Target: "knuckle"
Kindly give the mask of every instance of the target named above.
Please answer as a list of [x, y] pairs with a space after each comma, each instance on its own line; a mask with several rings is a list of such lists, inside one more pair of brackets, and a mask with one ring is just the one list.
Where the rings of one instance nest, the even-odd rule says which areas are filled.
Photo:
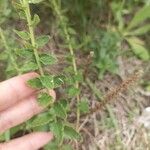
[[29, 140], [28, 146], [28, 150], [33, 150], [35, 146], [34, 146], [33, 142]]
[[33, 115], [37, 114], [40, 110], [38, 105], [36, 101], [34, 100], [30, 100], [30, 103], [31, 115]]
[[10, 118], [8, 118], [3, 115], [1, 115], [0, 118], [0, 132], [3, 132], [13, 126], [13, 120]]

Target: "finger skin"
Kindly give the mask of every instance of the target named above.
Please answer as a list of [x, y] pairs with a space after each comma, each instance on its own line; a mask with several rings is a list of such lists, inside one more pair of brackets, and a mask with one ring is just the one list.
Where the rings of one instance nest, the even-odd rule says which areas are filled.
[[[27, 120], [29, 119], [43, 110], [44, 109], [40, 106], [39, 105], [36, 99], [36, 96], [32, 96], [22, 101], [16, 105], [11, 108], [8, 109], [0, 113], [0, 133], [2, 133], [8, 129], [22, 123]], [[51, 89], [50, 94], [51, 96], [55, 97], [54, 91], [52, 90]]]
[[29, 96], [36, 91], [35, 90], [26, 85], [28, 84], [26, 82], [31, 79], [39, 75], [37, 74], [33, 72], [34, 73], [29, 73], [19, 76], [12, 78], [8, 80], [4, 81], [0, 83], [0, 111], [4, 110], [9, 107], [13, 105], [19, 101]]
[[7, 143], [1, 144], [0, 146], [0, 150], [37, 150], [42, 147], [46, 144], [51, 140], [52, 140], [53, 136], [51, 133], [43, 132], [35, 132], [37, 133], [33, 133], [20, 138], [15, 139]]

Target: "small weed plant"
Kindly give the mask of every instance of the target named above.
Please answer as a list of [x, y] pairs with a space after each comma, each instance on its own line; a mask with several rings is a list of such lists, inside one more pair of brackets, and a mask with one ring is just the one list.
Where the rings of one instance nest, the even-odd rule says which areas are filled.
[[150, 58], [149, 52], [147, 48], [146, 47], [146, 43], [139, 37], [143, 37], [142, 36], [150, 31], [150, 26], [148, 22], [147, 24], [148, 19], [150, 18], [149, 13], [150, 15], [150, 5], [146, 5], [137, 12], [135, 14], [131, 20], [126, 24], [124, 19], [123, 16], [124, 15], [126, 15], [130, 12], [125, 12], [124, 6], [125, 4], [124, 2], [119, 4], [118, 6], [116, 2], [113, 2], [111, 6], [116, 20], [118, 24], [118, 26], [115, 31], [119, 33], [122, 40], [120, 41], [126, 41], [129, 45], [134, 54], [139, 58], [144, 61], [148, 61]]

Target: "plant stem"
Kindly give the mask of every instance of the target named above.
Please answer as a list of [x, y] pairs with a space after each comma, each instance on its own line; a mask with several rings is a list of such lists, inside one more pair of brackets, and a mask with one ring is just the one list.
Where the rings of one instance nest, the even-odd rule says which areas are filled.
[[6, 50], [6, 54], [7, 53], [10, 59], [13, 66], [18, 74], [20, 75], [21, 73], [20, 69], [18, 67], [18, 65], [17, 65], [15, 60], [11, 51], [11, 49], [8, 45], [6, 41], [6, 39], [4, 35], [3, 31], [0, 26], [0, 36], [4, 45], [4, 46]]
[[42, 64], [41, 66], [39, 55], [37, 50], [36, 45], [35, 39], [34, 30], [32, 26], [32, 22], [30, 9], [29, 4], [26, 0], [22, 0], [21, 3], [21, 5], [22, 3], [24, 7], [25, 5], [25, 14], [27, 19], [28, 27], [30, 35], [31, 45], [32, 43], [35, 58], [36, 62], [37, 63], [40, 74], [41, 75], [43, 76], [44, 74], [44, 72], [42, 68]]
[[[62, 28], [63, 31], [68, 45], [68, 48], [70, 52], [72, 59], [72, 63], [75, 76], [76, 75], [78, 74], [76, 61], [74, 52], [73, 47], [71, 41], [70, 34], [69, 36], [67, 25], [65, 21], [64, 20], [58, 5], [57, 6], [56, 0], [52, 0], [51, 2], [53, 5], [53, 9], [54, 7], [55, 12], [57, 15], [59, 17]], [[77, 101], [77, 118], [76, 127], [77, 131], [79, 127], [80, 115], [80, 111], [79, 106], [78, 108], [80, 102], [80, 98], [78, 94], [76, 97]], [[75, 88], [79, 89], [77, 88], [79, 88], [79, 84], [77, 80], [75, 83]]]
[[[68, 33], [67, 28], [68, 27], [64, 26], [64, 32], [66, 36], [67, 41], [68, 41], [70, 53], [72, 58], [72, 62], [75, 75], [77, 75], [78, 74], [76, 62], [74, 53], [71, 42], [70, 41], [70, 37]], [[78, 107], [80, 102], [80, 98], [79, 95], [76, 96], [77, 100], [77, 116], [76, 129], [80, 128], [79, 127], [80, 115], [80, 111], [79, 107]], [[75, 83], [75, 88], [79, 89], [77, 88], [79, 88], [79, 84], [77, 80]]]
[[92, 89], [92, 91], [94, 94], [98, 99], [98, 101], [101, 101], [103, 98], [102, 94], [98, 89], [92, 82], [89, 78], [86, 78], [85, 80], [90, 88]]
[[[7, 53], [9, 58], [10, 58], [12, 64], [16, 71], [19, 76], [21, 73], [20, 69], [18, 67], [18, 65], [17, 65], [15, 60], [11, 51], [11, 49], [8, 45], [6, 41], [6, 40], [5, 36], [1, 27], [0, 28], [0, 36], [4, 45], [5, 49], [6, 49], [6, 53]], [[8, 142], [11, 138], [10, 130], [7, 130], [5, 133], [5, 141]]]

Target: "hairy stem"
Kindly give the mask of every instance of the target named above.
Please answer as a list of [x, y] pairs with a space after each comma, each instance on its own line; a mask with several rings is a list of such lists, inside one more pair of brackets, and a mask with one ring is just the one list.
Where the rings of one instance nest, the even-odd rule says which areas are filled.
[[23, 5], [24, 7], [25, 5], [25, 13], [28, 25], [28, 27], [30, 35], [31, 45], [32, 43], [35, 58], [36, 62], [37, 63], [40, 74], [41, 75], [43, 76], [44, 74], [44, 72], [42, 68], [42, 64], [41, 66], [39, 55], [37, 50], [36, 45], [35, 39], [34, 30], [32, 26], [32, 21], [30, 9], [29, 4], [26, 0], [22, 0], [21, 2]]
[[[5, 36], [1, 27], [0, 28], [0, 37], [2, 40], [4, 46], [6, 50], [6, 54], [7, 53], [9, 58], [10, 58], [12, 64], [17, 73], [17, 74], [21, 74], [21, 72], [18, 67], [14, 58], [12, 54], [11, 49], [8, 45], [6, 41], [6, 40]], [[11, 139], [10, 130], [7, 130], [5, 133], [5, 141], [7, 142]]]
[[[68, 46], [72, 59], [72, 64], [74, 72], [75, 76], [76, 75], [78, 74], [76, 61], [74, 52], [73, 47], [71, 41], [70, 34], [69, 36], [67, 25], [65, 21], [64, 20], [58, 5], [57, 4], [55, 0], [52, 0], [51, 2], [55, 11], [55, 12], [59, 19], [62, 27], [62, 29], [64, 33]], [[78, 106], [80, 102], [80, 98], [78, 94], [76, 97], [77, 101], [77, 120], [76, 127], [78, 130], [79, 126], [80, 116], [80, 111]], [[77, 80], [75, 83], [75, 88], [79, 89], [77, 88], [79, 88], [79, 84]]]
[[6, 50], [6, 52], [8, 55], [10, 59], [13, 66], [18, 74], [22, 74], [21, 73], [20, 69], [19, 69], [17, 64], [15, 60], [11, 51], [11, 49], [8, 45], [6, 41], [6, 39], [4, 35], [3, 31], [0, 27], [0, 36], [2, 40], [4, 46]]

